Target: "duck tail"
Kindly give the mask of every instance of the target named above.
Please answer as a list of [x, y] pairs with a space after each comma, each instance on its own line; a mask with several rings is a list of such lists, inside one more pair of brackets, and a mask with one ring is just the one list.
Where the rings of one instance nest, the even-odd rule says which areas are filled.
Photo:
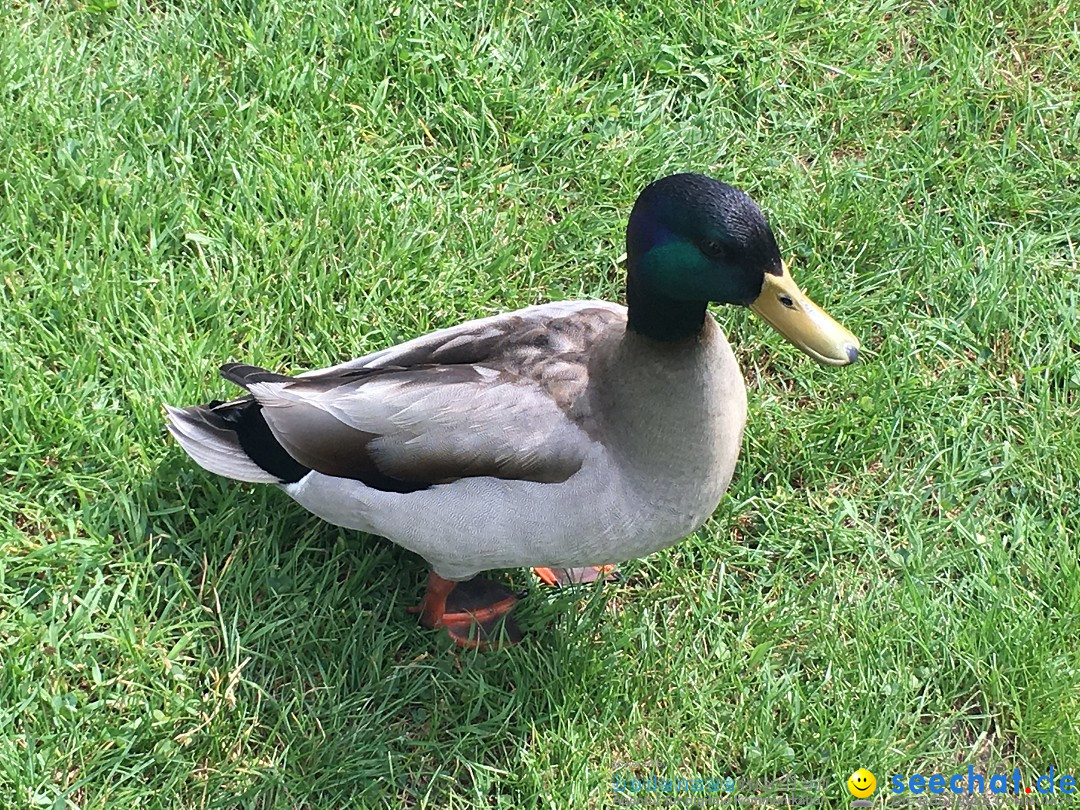
[[[168, 429], [188, 454], [205, 470], [237, 480], [255, 483], [295, 483], [312, 471], [291, 457], [273, 435], [262, 413], [262, 406], [250, 395], [228, 402], [212, 402], [207, 405], [177, 408], [166, 405]], [[289, 381], [293, 379], [254, 366], [232, 363], [222, 366], [221, 373], [224, 378], [244, 388], [255, 383]]]
[[227, 418], [210, 406], [198, 406], [179, 408], [165, 405], [167, 413], [167, 426], [169, 431], [193, 460], [206, 470], [236, 480], [255, 483], [281, 483], [281, 478], [256, 464], [242, 448], [238, 434]]

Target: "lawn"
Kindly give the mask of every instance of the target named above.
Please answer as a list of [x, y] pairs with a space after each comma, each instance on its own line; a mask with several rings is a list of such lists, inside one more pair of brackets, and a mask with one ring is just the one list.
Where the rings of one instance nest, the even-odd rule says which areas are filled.
[[[1080, 344], [1077, 248], [1080, 243], [1080, 26], [1074, 5], [1030, 1], [715, 3], [376, 3], [147, 0], [13, 0], [0, 13], [0, 808], [604, 807], [613, 803], [612, 776], [823, 780], [829, 805], [847, 806], [844, 779], [864, 765], [886, 793], [890, 774], [1021, 771], [1026, 784], [1049, 767], [1080, 777]], [[497, 574], [532, 592], [518, 610], [531, 637], [504, 653], [461, 652], [404, 611], [422, 592], [424, 562], [385, 541], [320, 523], [272, 487], [237, 484], [201, 471], [164, 433], [162, 403], [192, 404], [232, 393], [216, 368], [230, 358], [285, 371], [331, 364], [458, 321], [551, 299], [621, 296], [624, 222], [637, 191], [656, 176], [700, 170], [748, 190], [768, 214], [797, 281], [864, 342], [863, 360], [848, 369], [821, 369], [744, 311], [716, 308], [747, 376], [751, 415], [731, 492], [705, 527], [671, 550], [625, 564], [622, 584], [573, 594], [540, 591], [523, 570]]]

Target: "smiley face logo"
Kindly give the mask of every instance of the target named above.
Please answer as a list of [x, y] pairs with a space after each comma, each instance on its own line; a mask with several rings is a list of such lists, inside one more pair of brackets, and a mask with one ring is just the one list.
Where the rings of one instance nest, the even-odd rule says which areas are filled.
[[870, 771], [864, 768], [860, 768], [851, 774], [847, 782], [847, 786], [850, 793], [857, 798], [863, 799], [871, 795], [876, 788], [876, 778]]

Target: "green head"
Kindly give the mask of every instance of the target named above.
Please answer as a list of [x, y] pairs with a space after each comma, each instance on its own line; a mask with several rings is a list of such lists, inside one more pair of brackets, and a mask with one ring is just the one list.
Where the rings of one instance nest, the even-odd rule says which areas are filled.
[[700, 174], [675, 174], [653, 182], [638, 196], [627, 227], [628, 328], [659, 341], [678, 341], [697, 335], [703, 327], [706, 307], [711, 302], [749, 306], [797, 346], [824, 364], [843, 365], [854, 361], [858, 353], [859, 341], [807, 298], [789, 278], [771, 229], [757, 205], [744, 192]]

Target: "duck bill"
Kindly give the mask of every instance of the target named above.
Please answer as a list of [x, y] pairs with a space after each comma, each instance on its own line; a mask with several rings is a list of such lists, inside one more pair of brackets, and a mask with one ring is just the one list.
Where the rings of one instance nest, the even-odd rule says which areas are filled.
[[760, 294], [750, 305], [751, 309], [768, 323], [792, 344], [823, 365], [836, 366], [848, 365], [857, 359], [860, 346], [858, 339], [829, 315], [799, 289], [784, 266], [781, 275], [765, 274], [765, 281]]

